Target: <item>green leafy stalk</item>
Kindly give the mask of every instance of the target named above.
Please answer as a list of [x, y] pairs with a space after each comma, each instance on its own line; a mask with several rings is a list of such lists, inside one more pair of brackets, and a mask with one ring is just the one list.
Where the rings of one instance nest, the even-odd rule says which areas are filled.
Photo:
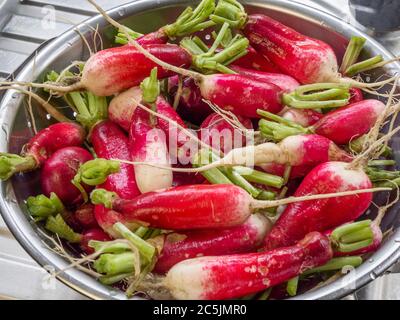
[[400, 178], [400, 171], [391, 171], [378, 169], [371, 167], [367, 167], [365, 171], [369, 177], [372, 182], [377, 182], [387, 180], [391, 180], [395, 179]]
[[358, 63], [354, 64], [347, 69], [345, 73], [348, 76], [354, 76], [355, 74], [374, 69], [380, 66], [380, 63], [384, 60], [381, 54], [376, 56]]
[[362, 37], [354, 36], [353, 36], [350, 41], [346, 49], [341, 66], [339, 70], [341, 73], [345, 73], [348, 68], [352, 65], [356, 63], [363, 48], [366, 41], [366, 39]]
[[231, 27], [236, 29], [240, 29], [244, 26], [247, 21], [247, 14], [244, 8], [238, 1], [234, 0], [220, 0], [217, 5], [215, 9], [214, 14], [210, 15], [211, 20], [218, 24], [228, 23]]
[[61, 201], [56, 194], [52, 192], [48, 198], [44, 195], [32, 196], [28, 197], [27, 202], [26, 200], [27, 207], [31, 215], [38, 221], [46, 219], [51, 216], [55, 216], [57, 214], [64, 212], [65, 208]]
[[194, 10], [190, 7], [186, 8], [174, 23], [166, 26], [163, 29], [169, 38], [179, 37], [191, 34], [203, 30], [216, 24], [213, 21], [209, 20], [210, 15], [212, 14], [215, 8], [215, 0], [202, 0], [198, 6]]
[[85, 202], [89, 201], [88, 200], [88, 196], [86, 191], [82, 184], [82, 183], [91, 186], [96, 186], [101, 184], [105, 182], [109, 175], [116, 173], [120, 171], [120, 164], [118, 161], [108, 160], [99, 158], [97, 159], [91, 160], [81, 165], [76, 174], [71, 182], [75, 186], [79, 189], [82, 195]]
[[[349, 147], [349, 148], [351, 152], [360, 153], [363, 151], [363, 147], [365, 140], [367, 137], [367, 135], [363, 135], [358, 138], [351, 141], [350, 140]], [[382, 150], [380, 150], [382, 156], [387, 157], [391, 156], [392, 154], [392, 150], [389, 146], [383, 145], [382, 146]], [[382, 137], [382, 135], [379, 136]]]
[[117, 194], [115, 192], [111, 192], [104, 189], [99, 188], [94, 190], [93, 190], [90, 195], [91, 202], [96, 205], [96, 204], [100, 204], [105, 206], [106, 208], [111, 209], [112, 209], [112, 205], [115, 198], [117, 198]]
[[273, 187], [278, 188], [280, 189], [284, 184], [284, 180], [282, 177], [270, 174], [256, 170], [246, 167], [238, 166], [234, 166], [233, 170], [245, 178], [247, 181]]
[[[129, 41], [126, 35], [126, 33], [121, 30], [118, 30], [118, 32], [115, 38], [115, 43], [123, 45], [125, 45], [129, 43]], [[131, 38], [135, 40], [144, 35], [142, 34], [125, 27], [128, 31], [129, 34]]]
[[151, 263], [156, 253], [156, 248], [149, 243], [142, 239], [134, 233], [129, 230], [126, 226], [119, 222], [115, 224], [114, 223], [113, 229], [118, 232], [121, 236], [130, 242], [134, 246], [138, 249], [141, 256], [147, 263]]
[[296, 296], [298, 287], [299, 280], [299, 276], [298, 276], [291, 279], [287, 282], [286, 290], [290, 297]]
[[362, 258], [359, 256], [352, 256], [348, 257], [333, 258], [329, 262], [322, 266], [305, 271], [302, 275], [309, 275], [311, 274], [325, 272], [341, 270], [346, 267], [357, 267], [362, 264]]
[[156, 67], [151, 70], [151, 72], [150, 76], [143, 80], [143, 81], [140, 85], [140, 87], [142, 91], [142, 101], [149, 104], [153, 104], [157, 99], [160, 94], [160, 84], [157, 77], [157, 67]]
[[47, 219], [45, 226], [46, 229], [56, 234], [61, 238], [66, 240], [71, 243], [78, 243], [81, 241], [82, 237], [79, 233], [74, 232], [71, 227], [68, 226], [61, 215], [62, 214], [58, 214], [54, 217], [55, 216], [49, 216]]
[[343, 225], [335, 229], [330, 236], [332, 242], [336, 251], [341, 252], [350, 252], [361, 249], [370, 245], [373, 241], [374, 234], [372, 228], [372, 220], [364, 220], [357, 222]]
[[129, 251], [131, 251], [131, 247], [126, 243], [125, 242], [107, 241], [102, 241], [90, 240], [88, 244], [91, 248], [93, 248], [95, 252], [99, 252], [100, 251], [103, 253], [121, 253]]
[[107, 253], [103, 254], [95, 261], [93, 265], [97, 272], [111, 276], [122, 274], [133, 273], [135, 266], [135, 254], [132, 252], [124, 252], [116, 254]]
[[34, 157], [29, 155], [25, 156], [20, 156], [15, 154], [5, 153], [0, 153], [0, 180], [7, 180], [15, 174], [23, 172], [31, 171], [37, 168], [38, 164]]
[[[208, 181], [213, 184], [233, 184], [233, 182], [221, 172], [219, 168], [214, 168], [209, 170], [203, 171], [201, 172], [202, 176]], [[212, 151], [208, 150], [202, 149], [194, 156], [192, 163], [195, 168], [208, 164], [212, 161]]]

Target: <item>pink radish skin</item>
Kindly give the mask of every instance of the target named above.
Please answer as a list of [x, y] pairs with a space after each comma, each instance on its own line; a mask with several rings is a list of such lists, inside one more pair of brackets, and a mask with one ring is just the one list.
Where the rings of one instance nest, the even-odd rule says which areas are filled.
[[281, 73], [278, 67], [274, 65], [271, 61], [256, 51], [252, 46], [247, 47], [248, 53], [234, 62], [234, 65], [231, 65], [230, 68], [236, 67], [236, 66], [244, 68], [249, 69], [272, 73]]
[[[148, 112], [142, 109], [137, 108], [134, 113], [129, 137], [130, 141], [130, 152], [132, 161], [154, 163], [166, 166], [170, 165], [169, 155], [164, 132], [160, 129], [153, 127], [150, 123], [150, 116]], [[173, 174], [171, 170], [162, 169], [144, 165], [137, 165], [134, 167], [137, 186], [142, 193], [168, 188], [172, 186]]]
[[[50, 196], [50, 192], [55, 192], [63, 204], [68, 205], [76, 205], [81, 203], [83, 199], [81, 193], [71, 182], [80, 166], [89, 160], [93, 160], [93, 156], [86, 150], [80, 147], [68, 147], [56, 151], [44, 164], [41, 171], [41, 187], [43, 192], [46, 196]], [[92, 188], [88, 186], [84, 186], [88, 193]]]
[[215, 256], [256, 251], [263, 239], [272, 226], [271, 222], [263, 216], [259, 214], [255, 214], [250, 216], [246, 222], [236, 227], [219, 230], [206, 230], [190, 231], [178, 234], [174, 233], [163, 236], [164, 239], [163, 248], [155, 266], [152, 272], [163, 274], [170, 270], [177, 263], [184, 260], [202, 256]]
[[337, 59], [333, 50], [329, 45], [324, 42], [301, 34], [295, 30], [267, 16], [260, 14], [250, 15], [244, 30], [244, 33], [249, 40], [252, 46], [259, 52], [270, 59], [276, 65], [286, 74], [290, 75], [302, 84], [306, 84], [328, 82], [337, 82], [339, 76]]
[[322, 136], [315, 134], [311, 134], [309, 135], [300, 135], [287, 137], [278, 144], [281, 149], [285, 150], [290, 157], [289, 164], [293, 166], [314, 166], [321, 163], [329, 161], [351, 161], [352, 157], [328, 139]]
[[[305, 202], [289, 204], [276, 222], [272, 230], [265, 239], [265, 249], [268, 250], [284, 246], [291, 245], [300, 239], [306, 234], [313, 231], [323, 231], [337, 227], [345, 223], [355, 220], [364, 213], [371, 203], [372, 199], [372, 193], [363, 193], [363, 194], [319, 200], [314, 200]], [[314, 194], [338, 192], [371, 188], [372, 184], [370, 180], [363, 170], [353, 169], [348, 169], [349, 164], [342, 162], [327, 162], [321, 164], [313, 169], [304, 179], [293, 196], [301, 196]]]
[[368, 132], [373, 126], [385, 108], [385, 104], [384, 104], [378, 100], [374, 100], [370, 99], [361, 101], [336, 110], [329, 113], [316, 123], [314, 124], [313, 129], [314, 132], [328, 138], [338, 144], [346, 144], [352, 140], [357, 138]]
[[[135, 86], [139, 84], [149, 75], [151, 70], [158, 65], [148, 59], [131, 45], [125, 45], [125, 46], [106, 49], [98, 52], [90, 57], [83, 70], [81, 81], [82, 85], [88, 90], [98, 96], [107, 96], [118, 93]], [[167, 63], [180, 67], [189, 67], [191, 63], [191, 57], [188, 52], [176, 45], [168, 44], [155, 44], [151, 45], [144, 45], [143, 47], [156, 57]], [[160, 79], [173, 75], [170, 71], [158, 67], [158, 76]]]
[[333, 255], [329, 239], [316, 231], [307, 235], [303, 240], [292, 246], [275, 249], [267, 252], [205, 257], [196, 258], [183, 261], [174, 266], [167, 274], [164, 284], [170, 291], [174, 298], [183, 300], [194, 299], [208, 300], [239, 298], [248, 294], [255, 293], [266, 289], [288, 280], [302, 273], [307, 270], [324, 264], [330, 260]]
[[[122, 130], [117, 125], [110, 121], [105, 121], [95, 126], [92, 131], [91, 138], [94, 150], [99, 158], [110, 159], [118, 159], [131, 161], [128, 138]], [[140, 192], [136, 184], [134, 168], [131, 164], [120, 163], [120, 172], [108, 176], [106, 182], [102, 185], [100, 187], [110, 191], [116, 192], [120, 197], [124, 198], [131, 199], [140, 194]]]
[[317, 122], [325, 116], [322, 113], [315, 111], [311, 109], [300, 109], [286, 108], [282, 111], [281, 115], [283, 118], [291, 121], [304, 127], [308, 127], [311, 126]]
[[137, 42], [141, 45], [160, 44], [165, 44], [167, 43], [169, 39], [167, 35], [165, 33], [162, 28], [158, 30], [157, 31], [146, 34], [136, 39]]
[[140, 102], [142, 99], [142, 92], [140, 87], [133, 87], [121, 93], [112, 99], [109, 105], [108, 111], [109, 119], [117, 124], [127, 132], [129, 132], [130, 127], [132, 120], [133, 114], [136, 108], [136, 105], [134, 101]]
[[[182, 149], [186, 145], [187, 147], [191, 138], [180, 129], [164, 119], [158, 118], [158, 126], [165, 134], [167, 139], [166, 139], [171, 155], [179, 157], [184, 156], [188, 157], [190, 155]], [[157, 99], [156, 104], [157, 112], [168, 118], [176, 123], [181, 127], [188, 129], [185, 123], [179, 115], [167, 101], [160, 95]]]
[[32, 156], [40, 167], [54, 152], [63, 148], [82, 145], [86, 136], [84, 129], [77, 124], [64, 122], [66, 123], [59, 123], [51, 125], [37, 133], [25, 146], [25, 156]]
[[[196, 124], [200, 124], [207, 116], [213, 112], [212, 110], [202, 99], [200, 88], [196, 85], [194, 80], [191, 78], [184, 78], [182, 86], [182, 92], [177, 110], [180, 115], [185, 119], [190, 121]], [[178, 80], [178, 76], [174, 76], [169, 78], [169, 90], [173, 95], [177, 95]]]
[[74, 218], [79, 224], [82, 228], [87, 229], [91, 228], [98, 227], [98, 225], [94, 215], [94, 205], [88, 203], [81, 206], [76, 210], [74, 214]]
[[283, 90], [274, 84], [258, 81], [242, 75], [236, 74], [215, 74], [205, 76], [199, 85], [201, 92], [203, 98], [212, 102], [225, 110], [233, 112], [234, 114], [250, 118], [260, 118], [256, 111], [260, 109], [275, 113], [279, 112], [283, 109], [280, 98]]
[[[203, 122], [200, 127], [201, 131], [201, 140], [211, 146], [215, 147], [219, 147], [224, 153], [229, 152], [232, 148], [236, 147], [240, 147], [244, 146], [246, 142], [246, 138], [239, 130], [235, 128], [219, 114], [213, 113], [206, 118]], [[238, 119], [243, 126], [249, 130], [253, 129], [253, 126], [251, 120], [240, 116], [237, 116]], [[224, 139], [229, 139], [227, 141]]]
[[113, 210], [121, 213], [122, 223], [130, 223], [140, 221], [153, 227], [170, 230], [178, 230], [226, 228], [236, 226], [244, 222], [252, 214], [250, 206], [252, 200], [248, 193], [242, 189], [233, 185], [222, 185], [194, 185], [175, 187], [166, 190], [162, 192], [150, 192], [137, 197], [133, 200], [115, 199], [113, 203]]
[[248, 77], [252, 79], [257, 80], [262, 82], [271, 83], [281, 88], [285, 92], [292, 92], [300, 85], [297, 80], [296, 80], [290, 76], [284, 74], [278, 73], [271, 73], [259, 71], [252, 70], [237, 66], [230, 66], [231, 69], [240, 74]]
[[357, 88], [350, 88], [350, 97], [349, 104], [351, 104], [364, 100], [363, 93], [361, 89]]

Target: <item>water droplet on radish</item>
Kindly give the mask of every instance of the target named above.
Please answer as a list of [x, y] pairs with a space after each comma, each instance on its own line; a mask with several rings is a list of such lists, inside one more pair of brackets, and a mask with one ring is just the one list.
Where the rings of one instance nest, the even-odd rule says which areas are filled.
[[46, 119], [50, 120], [51, 119], [51, 115], [50, 114], [46, 114]]
[[210, 40], [211, 39], [211, 35], [207, 34], [206, 36], [205, 34], [205, 39], [208, 40]]
[[76, 117], [77, 116], [77, 112], [73, 112], [73, 116]]
[[27, 124], [30, 129], [32, 127], [32, 123], [29, 121], [28, 120]]

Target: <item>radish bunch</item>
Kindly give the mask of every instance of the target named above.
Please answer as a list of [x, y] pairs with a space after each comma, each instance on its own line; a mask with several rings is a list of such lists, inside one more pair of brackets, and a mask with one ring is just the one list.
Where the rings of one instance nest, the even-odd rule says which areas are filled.
[[[188, 7], [170, 24], [144, 35], [131, 30], [111, 19], [93, 0], [89, 0], [118, 31], [115, 41], [117, 46], [98, 51], [85, 62], [59, 72], [52, 71], [44, 84], [12, 82], [7, 87], [29, 86], [47, 89], [51, 97], [47, 102], [35, 93], [23, 92], [38, 100], [50, 114], [59, 115], [59, 111], [52, 107], [52, 99], [62, 99], [74, 110], [74, 119], [61, 115], [63, 122], [52, 124], [36, 133], [18, 154], [0, 153], [0, 179], [7, 180], [18, 174], [40, 169], [40, 191], [26, 200], [26, 206], [33, 220], [86, 256], [76, 262], [90, 264], [90, 269], [79, 268], [96, 276], [101, 283], [126, 289], [127, 296], [142, 292], [159, 297], [164, 292], [176, 299], [233, 299], [248, 296], [263, 298], [272, 290], [273, 297], [283, 288], [287, 297], [304, 291], [309, 279], [320, 280], [346, 265], [360, 266], [365, 254], [377, 251], [384, 238], [379, 225], [388, 206], [380, 209], [376, 220], [363, 220], [363, 215], [371, 206], [374, 192], [390, 190], [400, 183], [400, 172], [388, 167], [393, 164], [387, 142], [396, 131], [393, 120], [386, 121], [400, 109], [393, 101], [393, 89], [386, 102], [363, 96], [362, 89], [372, 89], [388, 82], [365, 84], [350, 78], [357, 73], [384, 65], [380, 57], [357, 62], [365, 40], [356, 36], [351, 39], [340, 67], [333, 49], [321, 40], [312, 38], [262, 14], [247, 15], [243, 6], [235, 0], [201, 0], [195, 9]], [[201, 31], [208, 28], [214, 40], [203, 40]], [[379, 131], [388, 122], [389, 135], [380, 135]]]

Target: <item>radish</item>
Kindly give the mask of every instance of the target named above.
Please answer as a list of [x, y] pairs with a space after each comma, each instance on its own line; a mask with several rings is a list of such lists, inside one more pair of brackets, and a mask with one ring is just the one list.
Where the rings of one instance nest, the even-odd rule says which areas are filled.
[[88, 229], [98, 227], [98, 225], [94, 215], [94, 207], [92, 204], [88, 203], [79, 207], [74, 213], [74, 217], [77, 221], [84, 229]]
[[67, 122], [54, 124], [38, 132], [25, 146], [22, 156], [6, 153], [0, 153], [0, 178], [6, 180], [16, 173], [34, 170], [42, 166], [47, 159], [58, 150], [66, 147], [75, 146], [79, 146], [83, 144], [85, 137], [85, 132], [82, 127], [74, 123], [69, 123]]
[[[178, 113], [182, 115], [183, 118], [196, 124], [200, 124], [205, 118], [213, 112], [207, 103], [203, 101], [199, 87], [195, 83], [195, 81], [191, 78], [186, 78], [183, 80], [181, 92], [179, 99], [179, 103], [177, 109]], [[178, 76], [174, 76], [169, 78], [169, 90], [171, 94], [175, 96], [179, 95], [178, 90]]]
[[369, 99], [357, 102], [330, 112], [324, 116], [318, 121], [311, 126], [304, 128], [293, 122], [273, 114], [268, 114], [260, 109], [259, 114], [279, 123], [264, 120], [260, 120], [259, 124], [262, 134], [272, 138], [274, 140], [279, 140], [290, 135], [302, 133], [316, 133], [329, 139], [338, 144], [346, 144], [355, 139], [367, 133], [374, 125], [386, 107], [380, 100]]
[[[131, 200], [120, 199], [115, 193], [100, 189], [94, 190], [91, 195], [92, 204], [101, 204], [120, 213], [118, 216], [114, 216], [109, 222], [105, 221], [108, 226], [115, 223], [115, 218], [121, 223], [141, 223], [156, 228], [171, 230], [182, 230], [212, 228], [225, 228], [239, 225], [245, 221], [253, 211], [263, 208], [274, 207], [288, 203], [313, 199], [322, 199], [341, 196], [339, 193], [291, 198], [281, 200], [263, 201], [254, 199], [243, 189], [234, 185], [224, 184], [214, 185], [194, 185], [174, 187], [166, 190], [143, 194]], [[368, 195], [371, 199], [371, 189], [367, 189], [342, 193], [345, 195], [370, 192]], [[353, 203], [356, 196], [352, 196], [348, 202]], [[389, 188], [377, 188], [376, 191], [387, 190]], [[332, 202], [340, 202], [340, 200], [332, 200]]]
[[364, 100], [363, 93], [361, 89], [357, 88], [350, 88], [350, 96], [349, 104], [352, 104]]
[[[156, 259], [154, 268], [152, 272], [163, 274], [176, 264], [184, 260], [201, 256], [220, 255], [249, 252], [257, 249], [261, 243], [265, 235], [271, 229], [271, 224], [268, 219], [259, 214], [254, 214], [246, 222], [236, 227], [218, 230], [202, 230], [163, 234], [149, 240], [152, 243], [157, 243], [159, 254]], [[133, 268], [129, 268], [128, 264], [124, 267], [122, 263], [117, 267], [124, 269], [124, 272], [134, 272]], [[96, 248], [108, 246], [106, 243], [101, 243], [90, 243]], [[131, 262], [135, 260], [134, 253], [130, 253], [131, 257]], [[132, 250], [127, 245], [126, 251]], [[124, 256], [128, 254], [127, 252], [121, 252]], [[102, 260], [107, 260], [104, 256]]]
[[316, 133], [326, 137], [338, 144], [345, 144], [352, 140], [357, 138], [368, 132], [373, 127], [379, 116], [385, 110], [385, 104], [377, 100], [369, 99], [354, 103], [348, 106], [331, 112], [324, 116], [323, 118], [313, 125], [313, 131]]
[[[105, 121], [96, 125], [93, 129], [91, 135], [91, 141], [94, 149], [98, 157], [106, 159], [122, 159], [130, 161], [131, 159], [128, 138], [118, 126], [110, 121]], [[140, 194], [140, 192], [136, 184], [134, 168], [132, 165], [124, 163], [120, 163], [120, 171], [109, 176], [106, 181], [101, 187], [117, 193], [120, 197], [124, 198], [131, 199]]]
[[132, 122], [132, 118], [136, 107], [135, 101], [141, 102], [142, 98], [142, 92], [140, 87], [133, 87], [121, 93], [112, 99], [109, 105], [108, 111], [109, 119], [117, 124], [127, 132], [129, 132], [130, 126]]
[[315, 111], [311, 109], [301, 109], [287, 108], [281, 111], [281, 117], [297, 124], [304, 127], [308, 127], [311, 126], [323, 118], [324, 115], [322, 113]]
[[[381, 83], [375, 83], [367, 84], [359, 82], [349, 78], [342, 78], [339, 72], [339, 68], [336, 56], [332, 48], [326, 42], [306, 36], [287, 26], [265, 15], [259, 14], [253, 14], [248, 16], [243, 7], [235, 0], [223, 0], [218, 3], [214, 15], [210, 16], [211, 20], [219, 24], [227, 23], [234, 28], [243, 29], [245, 36], [249, 39], [251, 44], [255, 49], [274, 63], [277, 67], [303, 84], [330, 82], [351, 84], [355, 87], [366, 88], [380, 87]], [[383, 66], [382, 57], [378, 56], [354, 65], [349, 68], [351, 71], [346, 69], [346, 74], [353, 75], [358, 72]], [[364, 44], [363, 42], [355, 42], [353, 41], [346, 52], [347, 57], [357, 58]], [[393, 81], [393, 78], [383, 82], [387, 83]], [[349, 61], [352, 63], [356, 61]]]
[[[78, 171], [79, 167], [86, 162], [92, 160], [93, 156], [85, 149], [78, 147], [68, 147], [56, 151], [43, 165], [41, 173], [41, 186], [43, 193], [48, 197], [52, 191], [56, 194], [64, 204], [69, 205], [79, 204], [84, 200], [80, 190], [72, 183], [72, 181]], [[92, 189], [89, 185], [84, 185], [85, 191], [89, 191]]]
[[195, 258], [183, 261], [175, 265], [167, 274], [163, 283], [170, 292], [175, 299], [224, 299], [237, 298], [269, 288], [288, 280], [300, 274], [309, 269], [323, 265], [331, 259], [333, 254], [328, 237], [316, 232], [309, 234], [302, 240], [293, 246], [275, 249], [267, 252], [217, 256]]
[[[354, 196], [313, 201], [312, 204], [308, 202], [289, 204], [276, 222], [271, 232], [265, 239], [265, 247], [267, 250], [283, 246], [290, 245], [301, 239], [306, 234], [313, 231], [324, 231], [354, 220], [361, 216], [369, 206], [372, 200], [372, 193], [365, 193], [357, 196]], [[323, 192], [323, 193], [356, 190], [369, 188], [373, 185], [370, 180], [363, 170], [356, 168], [352, 169], [350, 164], [342, 162], [325, 162], [314, 168], [304, 179], [294, 194], [295, 197]]]
[[248, 119], [240, 116], [236, 116], [238, 121], [242, 126], [242, 128], [237, 128], [229, 121], [220, 114], [216, 113], [213, 113], [206, 118], [200, 126], [201, 140], [205, 142], [214, 148], [219, 149], [224, 152], [229, 152], [232, 148], [244, 146], [246, 142], [246, 138], [242, 131], [247, 129], [249, 130], [253, 129], [252, 122]]
[[287, 75], [279, 73], [272, 73], [252, 70], [237, 66], [231, 66], [230, 68], [239, 74], [243, 75], [256, 80], [263, 82], [271, 83], [281, 88], [285, 92], [291, 92], [301, 85], [293, 78]]
[[[122, 91], [138, 84], [145, 79], [153, 68], [158, 66], [155, 63], [148, 59], [139, 52], [131, 45], [127, 45], [122, 47], [111, 48], [100, 51], [89, 58], [84, 67], [80, 84], [88, 90], [98, 96], [108, 96]], [[176, 66], [182, 66], [189, 67], [191, 59], [190, 56], [186, 51], [175, 45], [165, 44], [159, 45], [146, 45], [144, 48], [159, 58], [166, 62]], [[158, 75], [161, 78], [169, 77], [171, 73], [160, 68]]]
[[234, 62], [233, 66], [229, 67], [234, 70], [234, 66], [238, 67], [266, 72], [271, 73], [281, 73], [278, 67], [272, 63], [269, 59], [265, 57], [256, 51], [253, 47], [249, 46], [248, 49], [248, 53]]
[[80, 246], [83, 251], [87, 254], [91, 254], [95, 251], [90, 247], [89, 244], [90, 241], [110, 241], [111, 239], [109, 235], [107, 234], [102, 230], [98, 228], [94, 228], [86, 230], [82, 233], [80, 242]]
[[[152, 127], [150, 123], [150, 115], [145, 111], [139, 108], [135, 110], [132, 124], [130, 132], [130, 146], [131, 158], [133, 161], [154, 163], [169, 166], [169, 159], [165, 136], [164, 132], [159, 129]], [[153, 191], [170, 187], [172, 186], [172, 180], [173, 176], [171, 170], [156, 168], [144, 165], [135, 165], [135, 174], [137, 186], [142, 193]]]
[[[147, 112], [141, 108], [137, 108], [134, 112], [129, 136], [130, 144], [130, 153], [133, 161], [154, 163], [167, 166], [171, 166], [166, 141], [166, 134], [160, 129], [155, 126], [157, 120]], [[136, 165], [134, 169], [137, 183], [139, 190], [143, 193], [171, 187], [173, 176], [172, 171], [143, 165]], [[146, 78], [141, 84], [142, 94], [142, 100], [154, 109], [158, 109], [161, 104], [165, 112], [167, 102], [163, 99], [159, 98], [160, 92], [160, 86], [157, 77], [157, 68], [153, 68], [150, 77]], [[169, 124], [163, 122], [165, 131], [166, 129], [169, 135]], [[175, 120], [180, 117], [176, 116]]]

